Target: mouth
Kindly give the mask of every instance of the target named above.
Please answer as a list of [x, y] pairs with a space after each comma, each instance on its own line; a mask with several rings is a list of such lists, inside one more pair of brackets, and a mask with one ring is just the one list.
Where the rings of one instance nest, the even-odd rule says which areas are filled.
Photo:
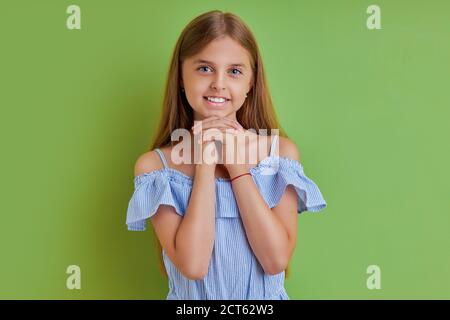
[[216, 107], [222, 107], [226, 105], [231, 99], [225, 98], [218, 98], [208, 97], [204, 96], [203, 98], [208, 105]]

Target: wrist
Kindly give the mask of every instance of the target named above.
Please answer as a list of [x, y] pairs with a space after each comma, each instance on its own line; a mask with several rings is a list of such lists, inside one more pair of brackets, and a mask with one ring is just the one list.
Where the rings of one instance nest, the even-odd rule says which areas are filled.
[[195, 165], [195, 173], [209, 174], [214, 176], [215, 174], [215, 172], [216, 164], [211, 164], [201, 163]]
[[251, 173], [249, 172], [246, 172], [239, 174], [235, 176], [231, 177], [230, 182], [232, 182], [241, 178], [248, 175], [249, 176], [251, 176]]
[[231, 178], [233, 178], [241, 174], [249, 172], [248, 168], [245, 166], [234, 166], [232, 167], [227, 167], [228, 172]]

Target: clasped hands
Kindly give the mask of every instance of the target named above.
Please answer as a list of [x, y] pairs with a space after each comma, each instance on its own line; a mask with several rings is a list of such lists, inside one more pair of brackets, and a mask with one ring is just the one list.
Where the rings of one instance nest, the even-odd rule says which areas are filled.
[[[216, 164], [221, 163], [228, 171], [230, 175], [238, 174], [248, 172], [253, 165], [257, 163], [257, 155], [258, 135], [250, 130], [246, 130], [236, 121], [225, 117], [211, 116], [200, 121], [196, 121], [192, 129], [193, 134], [202, 156], [202, 160], [209, 164]], [[246, 153], [249, 153], [249, 161], [246, 161]], [[221, 158], [218, 153], [222, 154]]]

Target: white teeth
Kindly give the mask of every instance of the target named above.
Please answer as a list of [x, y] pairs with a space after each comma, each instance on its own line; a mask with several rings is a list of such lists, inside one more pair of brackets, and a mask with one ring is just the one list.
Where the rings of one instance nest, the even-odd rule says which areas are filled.
[[223, 98], [219, 98], [207, 97], [208, 100], [214, 102], [218, 103], [222, 103], [226, 101], [227, 100]]

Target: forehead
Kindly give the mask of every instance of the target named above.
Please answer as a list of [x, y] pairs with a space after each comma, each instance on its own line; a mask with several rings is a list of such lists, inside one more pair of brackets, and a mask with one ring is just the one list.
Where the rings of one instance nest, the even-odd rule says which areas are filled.
[[215, 40], [211, 42], [197, 54], [193, 56], [188, 59], [186, 59], [192, 63], [195, 63], [201, 60], [209, 61], [217, 65], [235, 65], [242, 64], [245, 66], [250, 67], [250, 57], [248, 51], [237, 42], [232, 39], [228, 37], [224, 37]]

